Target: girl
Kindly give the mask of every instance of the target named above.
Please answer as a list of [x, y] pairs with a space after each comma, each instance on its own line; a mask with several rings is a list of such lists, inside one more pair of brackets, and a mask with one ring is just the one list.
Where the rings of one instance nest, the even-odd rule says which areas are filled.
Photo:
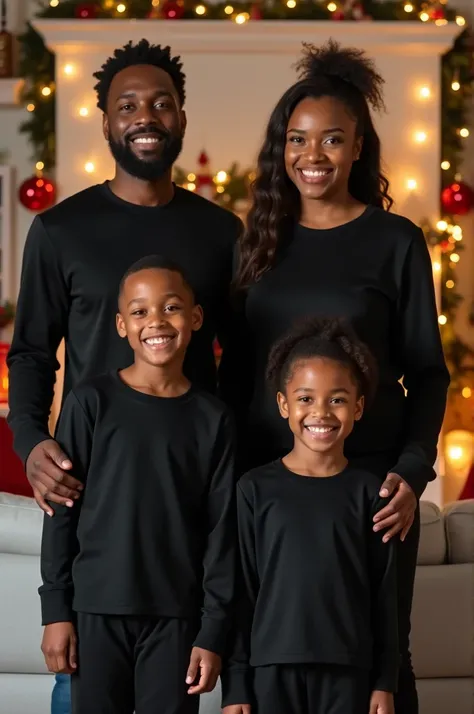
[[[374, 391], [375, 373], [370, 352], [349, 329], [335, 321], [313, 322], [293, 330], [271, 349], [267, 374], [277, 393], [280, 414], [288, 423], [293, 435], [293, 448], [287, 456], [250, 471], [241, 479], [237, 488], [240, 549], [245, 588], [243, 615], [237, 623], [242, 644], [250, 639], [250, 663], [253, 668], [253, 692], [257, 714], [393, 714], [393, 694], [397, 681], [398, 662], [395, 544], [385, 545], [371, 526], [372, 517], [380, 507], [380, 480], [369, 471], [350, 464], [344, 454], [344, 443], [363, 413], [364, 404]], [[248, 689], [245, 648], [241, 646], [228, 671], [223, 674], [224, 714], [242, 714], [253, 700]]]
[[226, 346], [221, 367], [221, 383], [224, 396], [235, 408], [241, 428], [244, 464], [247, 469], [285, 455], [291, 447], [291, 432], [279, 417], [274, 400], [267, 392], [264, 379], [265, 365], [271, 345], [297, 320], [307, 316], [342, 315], [373, 352], [380, 369], [380, 383], [371, 411], [357, 424], [346, 445], [346, 456], [379, 476], [382, 495], [395, 494], [389, 505], [374, 517], [374, 527], [383, 531], [385, 540], [397, 537], [400, 669], [396, 707], [397, 714], [417, 714], [417, 697], [409, 650], [410, 616], [419, 534], [418, 500], [429, 480], [433, 479], [438, 436], [444, 413], [449, 376], [445, 366], [438, 327], [430, 259], [422, 231], [407, 219], [387, 212], [392, 203], [386, 178], [381, 173], [380, 143], [368, 108], [382, 109], [382, 79], [362, 50], [344, 49], [333, 42], [322, 48], [307, 47], [299, 68], [302, 78], [285, 92], [270, 117], [259, 161], [247, 230], [241, 245], [237, 283], [241, 304], [232, 333], [233, 344]]

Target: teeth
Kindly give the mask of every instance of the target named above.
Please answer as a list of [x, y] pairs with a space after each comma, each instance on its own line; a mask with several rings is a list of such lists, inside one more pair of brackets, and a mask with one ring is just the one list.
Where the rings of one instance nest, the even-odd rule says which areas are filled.
[[155, 345], [164, 344], [168, 342], [173, 338], [167, 336], [166, 337], [150, 338], [146, 339], [145, 342], [150, 345]]
[[323, 434], [331, 432], [333, 429], [333, 427], [322, 427], [310, 426], [306, 426], [306, 429], [312, 433], [314, 433], [319, 434], [319, 433]]
[[320, 170], [311, 170], [301, 169], [301, 173], [305, 176], [311, 178], [324, 176], [330, 173], [330, 169]]
[[133, 143], [150, 144], [155, 144], [159, 142], [158, 138], [138, 137], [132, 140]]

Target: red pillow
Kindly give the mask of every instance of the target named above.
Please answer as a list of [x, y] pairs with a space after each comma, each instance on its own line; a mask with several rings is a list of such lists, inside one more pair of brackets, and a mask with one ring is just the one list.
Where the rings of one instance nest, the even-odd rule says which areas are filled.
[[5, 418], [0, 418], [0, 491], [16, 495], [20, 495], [32, 497], [33, 493], [30, 485], [27, 480], [23, 466], [20, 459], [13, 451], [13, 436], [6, 422]]

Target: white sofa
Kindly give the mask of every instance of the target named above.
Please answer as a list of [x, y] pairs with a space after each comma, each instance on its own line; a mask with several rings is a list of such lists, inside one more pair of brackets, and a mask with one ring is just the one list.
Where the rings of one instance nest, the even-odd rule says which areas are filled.
[[[412, 648], [420, 698], [420, 714], [474, 714], [474, 501], [454, 504], [441, 513], [435, 505], [423, 501], [421, 510], [422, 532], [413, 615]], [[39, 555], [42, 515], [33, 500], [0, 493], [0, 714], [49, 714], [53, 677], [46, 672], [40, 648], [41, 634], [39, 599], [37, 593], [39, 581]], [[219, 714], [219, 688], [215, 692], [202, 698], [200, 714]]]

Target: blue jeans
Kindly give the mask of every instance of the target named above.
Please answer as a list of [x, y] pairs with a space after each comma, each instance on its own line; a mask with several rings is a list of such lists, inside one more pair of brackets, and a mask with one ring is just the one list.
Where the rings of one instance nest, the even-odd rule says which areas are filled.
[[71, 699], [70, 676], [66, 674], [56, 674], [55, 679], [55, 683], [52, 694], [51, 705], [51, 714], [71, 714]]

